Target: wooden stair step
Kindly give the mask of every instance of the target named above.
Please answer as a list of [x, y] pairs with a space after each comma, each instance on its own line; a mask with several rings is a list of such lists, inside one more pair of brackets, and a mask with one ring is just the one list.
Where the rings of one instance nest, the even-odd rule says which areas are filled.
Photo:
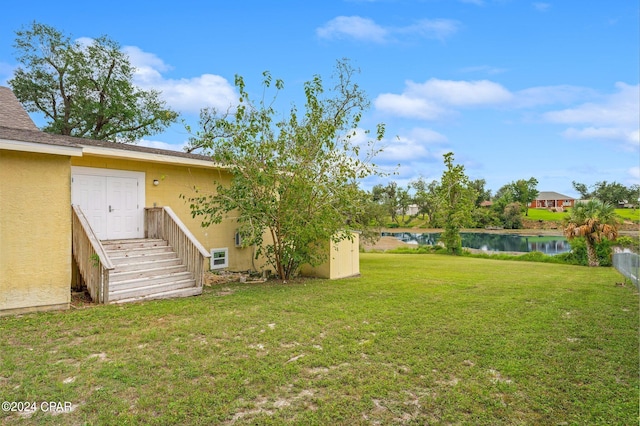
[[114, 257], [108, 254], [110, 259], [118, 271], [118, 266], [123, 265], [144, 263], [145, 262], [155, 262], [165, 260], [173, 259], [177, 259], [176, 253], [172, 251], [166, 251], [162, 252], [147, 252], [128, 255]]
[[156, 294], [166, 293], [172, 291], [193, 288], [195, 288], [195, 280], [191, 278], [179, 281], [174, 281], [156, 284], [156, 283], [151, 284], [142, 287], [124, 288], [120, 290], [109, 292], [109, 300], [112, 301], [134, 298]]
[[115, 258], [132, 256], [136, 256], [142, 254], [164, 253], [169, 252], [174, 252], [170, 246], [166, 245], [164, 246], [142, 247], [127, 248], [121, 249], [110, 249], [105, 251], [111, 259]]
[[[148, 269], [125, 271], [120, 272], [116, 271], [110, 272], [109, 277], [110, 283], [114, 283], [129, 280], [168, 274], [187, 271], [186, 265], [181, 264], [176, 265], [152, 267]], [[151, 261], [151, 265], [155, 264]]]
[[166, 246], [168, 245], [167, 241], [160, 239], [133, 239], [129, 240], [104, 240], [100, 242], [107, 251], [112, 250], [116, 250], [138, 248], [149, 247]]
[[177, 290], [173, 290], [159, 293], [155, 293], [149, 294], [142, 296], [116, 300], [109, 302], [117, 304], [122, 303], [138, 302], [151, 300], [164, 299], [193, 296], [202, 294], [202, 287], [191, 287]]
[[163, 284], [169, 282], [176, 282], [194, 278], [191, 272], [185, 271], [183, 272], [171, 273], [132, 279], [110, 283], [110, 291], [119, 291], [124, 289], [142, 287], [158, 284]]
[[109, 303], [121, 303], [198, 295], [202, 293], [202, 288], [197, 286], [192, 273], [187, 271], [187, 267], [182, 262], [167, 241], [159, 239], [128, 239], [124, 240], [107, 240], [101, 242], [108, 256], [116, 269], [109, 271]]
[[114, 273], [137, 271], [182, 265], [182, 261], [175, 254], [172, 258], [156, 260], [142, 260], [124, 263], [114, 263], [115, 268]]

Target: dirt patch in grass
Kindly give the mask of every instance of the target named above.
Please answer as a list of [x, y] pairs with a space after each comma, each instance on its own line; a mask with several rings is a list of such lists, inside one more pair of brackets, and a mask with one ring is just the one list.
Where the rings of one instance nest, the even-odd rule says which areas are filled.
[[264, 416], [270, 417], [275, 415], [279, 410], [295, 408], [302, 410], [307, 410], [316, 411], [318, 407], [313, 403], [312, 399], [317, 392], [306, 388], [296, 393], [292, 384], [279, 389], [275, 395], [268, 397], [261, 395], [250, 401], [242, 399], [236, 402], [243, 407], [235, 412], [229, 421], [223, 423], [226, 425], [232, 425], [240, 422], [243, 424], [260, 424], [259, 417]]
[[86, 291], [79, 292], [71, 292], [71, 300], [70, 305], [72, 309], [79, 309], [97, 306], [92, 300], [88, 292]]

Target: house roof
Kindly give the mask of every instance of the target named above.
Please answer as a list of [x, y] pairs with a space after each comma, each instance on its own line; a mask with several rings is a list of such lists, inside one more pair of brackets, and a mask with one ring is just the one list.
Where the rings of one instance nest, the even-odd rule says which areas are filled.
[[136, 145], [89, 139], [46, 133], [39, 130], [13, 93], [9, 88], [0, 86], [0, 148], [39, 152], [43, 152], [36, 144], [79, 149], [84, 153], [98, 156], [124, 158], [161, 162], [196, 165], [220, 168], [209, 156], [184, 152], [146, 147]]
[[536, 196], [536, 200], [573, 200], [574, 198], [565, 195], [552, 191], [540, 191], [537, 197]]
[[33, 130], [37, 132], [38, 128], [21, 105], [15, 95], [9, 88], [0, 86], [0, 126], [20, 129]]

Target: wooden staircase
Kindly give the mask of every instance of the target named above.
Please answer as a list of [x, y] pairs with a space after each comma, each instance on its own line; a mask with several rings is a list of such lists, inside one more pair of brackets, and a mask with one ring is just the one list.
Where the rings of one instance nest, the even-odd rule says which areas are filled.
[[100, 241], [114, 268], [108, 272], [109, 276], [108, 299], [109, 303], [118, 303], [198, 295], [202, 293], [202, 286], [197, 286], [193, 273], [188, 271], [186, 266], [167, 242], [161, 239], [130, 239], [126, 240], [114, 240]]

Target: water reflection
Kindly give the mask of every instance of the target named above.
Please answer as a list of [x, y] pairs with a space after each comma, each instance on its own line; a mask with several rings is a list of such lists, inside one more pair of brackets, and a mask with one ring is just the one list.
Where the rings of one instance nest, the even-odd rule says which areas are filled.
[[[559, 236], [525, 236], [510, 234], [476, 233], [461, 233], [462, 243], [463, 247], [478, 249], [489, 251], [506, 251], [525, 252], [538, 251], [550, 255], [558, 254], [570, 251], [571, 247], [566, 238]], [[398, 232], [383, 232], [381, 236], [393, 236], [409, 244], [426, 245], [435, 245], [439, 240], [441, 233], [420, 233]]]

